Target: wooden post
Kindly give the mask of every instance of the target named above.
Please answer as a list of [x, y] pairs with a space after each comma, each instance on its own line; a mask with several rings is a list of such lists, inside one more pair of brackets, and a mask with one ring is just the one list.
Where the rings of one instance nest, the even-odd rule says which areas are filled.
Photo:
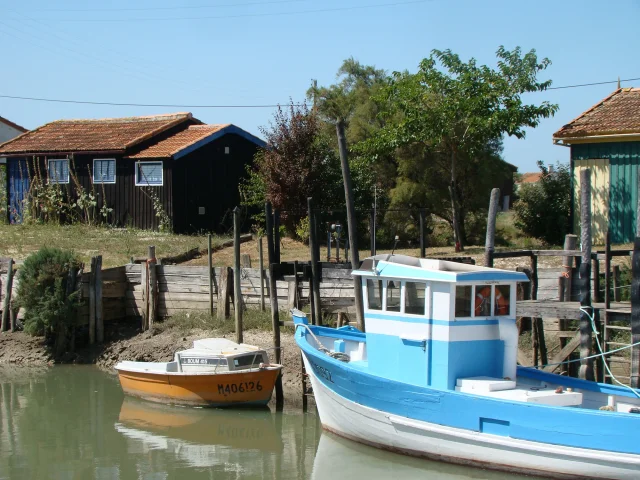
[[218, 284], [217, 313], [218, 320], [223, 320], [229, 318], [230, 314], [230, 300], [233, 289], [233, 272], [231, 268], [226, 266], [220, 268], [220, 274]]
[[614, 265], [612, 269], [613, 277], [613, 284], [614, 302], [621, 302], [621, 276], [620, 269], [619, 265]]
[[329, 228], [327, 228], [327, 259], [326, 257], [327, 262], [330, 262], [331, 260], [331, 232]]
[[[611, 247], [610, 234], [608, 230], [605, 235], [605, 288], [604, 295], [605, 307], [605, 311], [611, 307]], [[606, 330], [605, 335], [606, 337]]]
[[[344, 185], [347, 211], [348, 233], [348, 238], [351, 249], [351, 263], [352, 269], [357, 269], [360, 267], [358, 246], [357, 239], [357, 232], [356, 219], [353, 195], [350, 172], [347, 156], [347, 146], [345, 132], [345, 125], [343, 119], [338, 119], [336, 126]], [[364, 332], [364, 314], [361, 279], [357, 275], [354, 279], [354, 288], [356, 319], [358, 329]]]
[[[563, 275], [567, 280], [564, 285], [565, 285], [564, 297], [564, 301], [572, 301], [571, 295], [572, 287], [572, 272], [574, 260], [574, 257], [570, 256], [564, 256], [563, 259]], [[577, 243], [577, 236], [575, 235], [569, 234], [565, 236], [564, 250], [575, 250]]]
[[147, 329], [152, 328], [157, 316], [158, 293], [157, 282], [157, 271], [156, 266], [157, 262], [156, 257], [155, 246], [148, 246], [148, 253], [147, 267], [148, 273], [148, 290], [149, 294], [148, 299], [148, 312]]
[[258, 240], [259, 265], [260, 283], [260, 307], [261, 311], [265, 311], [264, 287], [265, 277], [264, 273], [263, 252], [263, 237], [261, 236]]
[[209, 288], [209, 310], [210, 316], [213, 316], [214, 307], [213, 300], [213, 282], [214, 270], [212, 264], [212, 236], [210, 233], [208, 236], [208, 240], [207, 244], [208, 248], [208, 266]]
[[[95, 281], [96, 257], [91, 257], [91, 271], [89, 277], [89, 344], [92, 345], [95, 343], [96, 333], [96, 320], [95, 316], [96, 312], [96, 302]], [[143, 312], [142, 330], [145, 331], [145, 323], [146, 313], [144, 307], [146, 303], [144, 300], [144, 282], [143, 284]], [[144, 272], [145, 268], [142, 268], [142, 272]]]
[[[632, 276], [631, 299], [631, 306], [632, 310], [631, 317], [631, 345], [640, 342], [640, 236], [635, 238], [632, 260]], [[633, 388], [640, 388], [640, 346], [631, 347], [631, 361], [630, 386]]]
[[375, 245], [376, 241], [376, 233], [375, 214], [375, 210], [372, 209], [370, 213], [369, 228], [370, 226], [370, 255], [375, 257], [376, 253], [376, 249]]
[[496, 220], [500, 197], [500, 188], [493, 188], [491, 192], [489, 209], [488, 213], [485, 246], [484, 266], [492, 268], [493, 266], [493, 256], [495, 245], [495, 236]]
[[307, 201], [310, 229], [310, 243], [311, 263], [312, 277], [310, 283], [311, 294], [313, 307], [311, 312], [312, 322], [315, 326], [321, 323], [321, 312], [320, 285], [319, 270], [318, 266], [320, 261], [316, 244], [318, 243], [316, 229], [316, 219], [315, 214], [313, 211], [313, 204], [312, 197], [308, 197]]
[[234, 216], [234, 299], [235, 325], [236, 343], [243, 343], [243, 327], [242, 323], [243, 303], [241, 287], [241, 276], [240, 253], [240, 209], [237, 205], [233, 210]]
[[[281, 352], [280, 331], [280, 327], [277, 294], [277, 288], [275, 274], [275, 251], [273, 243], [273, 227], [271, 213], [271, 205], [268, 201], [265, 205], [266, 220], [267, 238], [268, 248], [267, 248], [269, 267], [269, 289], [271, 312], [272, 321], [273, 343], [276, 363], [280, 364], [282, 360]], [[282, 376], [281, 373], [275, 383], [276, 403], [276, 410], [282, 410], [284, 400], [283, 393]]]
[[[543, 320], [541, 317], [532, 318], [532, 333], [534, 336], [534, 360], [536, 360], [536, 353], [539, 353], [540, 360], [542, 365], [546, 365], [548, 360]], [[538, 286], [538, 260], [536, 255], [532, 255], [530, 258], [531, 276], [531, 300], [537, 300]], [[537, 346], [538, 352], [535, 351]]]
[[590, 169], [586, 168], [580, 171], [581, 193], [581, 234], [582, 256], [580, 268], [580, 290], [581, 294], [580, 299], [581, 308], [580, 313], [580, 361], [579, 378], [594, 381], [593, 361], [585, 358], [591, 356], [592, 346], [592, 328], [590, 316], [594, 313], [591, 304], [590, 272], [591, 266], [591, 188]]
[[97, 255], [95, 263], [95, 274], [93, 275], [95, 287], [95, 330], [97, 343], [104, 343], [104, 331], [103, 300], [102, 291], [103, 293], [102, 274], [102, 255]]
[[9, 258], [8, 262], [6, 282], [5, 289], [5, 296], [3, 302], [3, 307], [1, 325], [1, 331], [3, 332], [9, 330], [10, 326], [11, 296], [12, 298], [13, 272], [13, 266], [14, 262], [12, 258]]
[[281, 244], [280, 231], [280, 213], [278, 209], [274, 209], [273, 214], [273, 237], [274, 247], [275, 263], [281, 263], [281, 255], [280, 248]]
[[600, 263], [598, 259], [596, 254], [592, 259], [593, 283], [593, 302], [600, 302], [602, 297], [600, 291]]
[[426, 250], [425, 227], [426, 213], [425, 209], [420, 209], [419, 216], [420, 240], [420, 257], [425, 259], [426, 255]]
[[272, 263], [276, 263], [275, 259], [274, 236], [273, 216], [272, 211], [272, 207], [270, 202], [266, 202], [265, 205], [266, 228], [267, 244], [267, 249], [268, 269]]

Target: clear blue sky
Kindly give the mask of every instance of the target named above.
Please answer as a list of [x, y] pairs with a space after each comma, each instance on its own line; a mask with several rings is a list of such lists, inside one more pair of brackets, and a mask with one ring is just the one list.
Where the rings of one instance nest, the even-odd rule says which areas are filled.
[[[479, 62], [494, 66], [497, 46], [535, 48], [539, 56], [551, 58], [552, 66], [540, 78], [550, 78], [556, 86], [640, 77], [640, 1], [503, 1], [437, 0], [408, 3], [402, 0], [302, 0], [298, 1], [252, 0], [158, 0], [101, 2], [26, 0], [20, 2], [0, 0], [0, 95], [7, 95], [133, 103], [192, 104], [273, 104], [302, 100], [312, 78], [324, 85], [334, 82], [336, 70], [347, 56], [389, 71], [408, 69], [412, 71], [433, 48], [454, 50], [464, 59], [475, 57]], [[560, 112], [527, 134], [526, 140], [505, 139], [504, 159], [518, 166], [520, 172], [536, 171], [535, 160], [568, 162], [568, 149], [552, 145], [552, 133], [615, 89], [615, 84], [532, 93], [526, 100], [558, 102]], [[163, 113], [185, 109], [159, 107], [99, 106], [34, 102], [0, 98], [0, 115], [29, 128], [62, 118], [93, 118]], [[259, 136], [258, 127], [268, 124], [274, 109], [192, 109], [193, 115], [208, 123], [233, 123]], [[640, 80], [622, 86], [640, 86]], [[318, 11], [354, 7], [339, 11]]]

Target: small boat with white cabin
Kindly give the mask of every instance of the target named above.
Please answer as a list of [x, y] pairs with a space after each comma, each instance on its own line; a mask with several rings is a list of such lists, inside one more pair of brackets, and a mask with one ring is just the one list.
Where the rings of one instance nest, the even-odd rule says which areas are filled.
[[276, 380], [282, 369], [281, 365], [269, 363], [267, 351], [251, 345], [239, 344], [225, 338], [208, 338], [194, 341], [193, 348], [176, 352], [172, 362], [146, 362], [122, 361], [115, 366], [124, 393], [147, 400], [172, 404], [213, 407], [266, 405], [270, 400]]
[[383, 449], [421, 457], [512, 472], [561, 478], [640, 479], [640, 392], [627, 387], [591, 382], [517, 366], [518, 334], [515, 314], [516, 282], [528, 281], [524, 273], [431, 259], [421, 259], [399, 255], [380, 255], [366, 259], [352, 274], [361, 280], [364, 304], [365, 334], [349, 326], [338, 329], [309, 325], [304, 313], [292, 309], [296, 341], [301, 350], [323, 427], [343, 437]]

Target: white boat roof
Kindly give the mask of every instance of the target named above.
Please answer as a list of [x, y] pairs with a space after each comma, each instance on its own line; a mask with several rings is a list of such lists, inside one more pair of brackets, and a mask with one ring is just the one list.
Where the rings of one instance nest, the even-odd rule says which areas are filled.
[[263, 350], [255, 346], [246, 344], [239, 344], [230, 340], [222, 338], [208, 338], [204, 339], [196, 340], [193, 343], [193, 348], [180, 353], [195, 351], [193, 350], [201, 351], [198, 353], [204, 353], [203, 350], [207, 353], [212, 353], [218, 355], [234, 355], [240, 353], [253, 352]]
[[528, 277], [522, 272], [513, 271], [472, 265], [449, 261], [436, 259], [419, 258], [403, 255], [380, 254], [365, 259], [358, 270], [354, 270], [351, 274], [365, 277], [388, 278], [450, 282], [476, 282], [499, 281], [513, 282], [520, 281], [528, 281]]

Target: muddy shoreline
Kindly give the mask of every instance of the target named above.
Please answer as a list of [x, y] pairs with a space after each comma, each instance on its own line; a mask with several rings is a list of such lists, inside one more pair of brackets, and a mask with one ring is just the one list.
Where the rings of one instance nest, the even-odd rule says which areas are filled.
[[[32, 367], [44, 367], [59, 364], [94, 364], [102, 370], [115, 375], [114, 365], [122, 360], [162, 362], [172, 360], [175, 351], [190, 348], [194, 340], [209, 337], [220, 337], [234, 340], [234, 334], [222, 334], [215, 331], [197, 329], [186, 331], [171, 329], [155, 334], [150, 331], [141, 333], [130, 325], [125, 324], [111, 324], [105, 335], [105, 343], [100, 346], [78, 348], [75, 353], [66, 355], [61, 359], [55, 359], [42, 337], [32, 337], [21, 331], [17, 332], [0, 334], [0, 365], [8, 365]], [[301, 362], [300, 353], [291, 332], [283, 331], [281, 337], [281, 343], [283, 358], [283, 381], [285, 404], [291, 406], [297, 406], [302, 404], [301, 383]], [[260, 330], [249, 330], [244, 332], [244, 342], [267, 349], [272, 349], [272, 332]], [[268, 350], [270, 358], [274, 358], [274, 350]]]

